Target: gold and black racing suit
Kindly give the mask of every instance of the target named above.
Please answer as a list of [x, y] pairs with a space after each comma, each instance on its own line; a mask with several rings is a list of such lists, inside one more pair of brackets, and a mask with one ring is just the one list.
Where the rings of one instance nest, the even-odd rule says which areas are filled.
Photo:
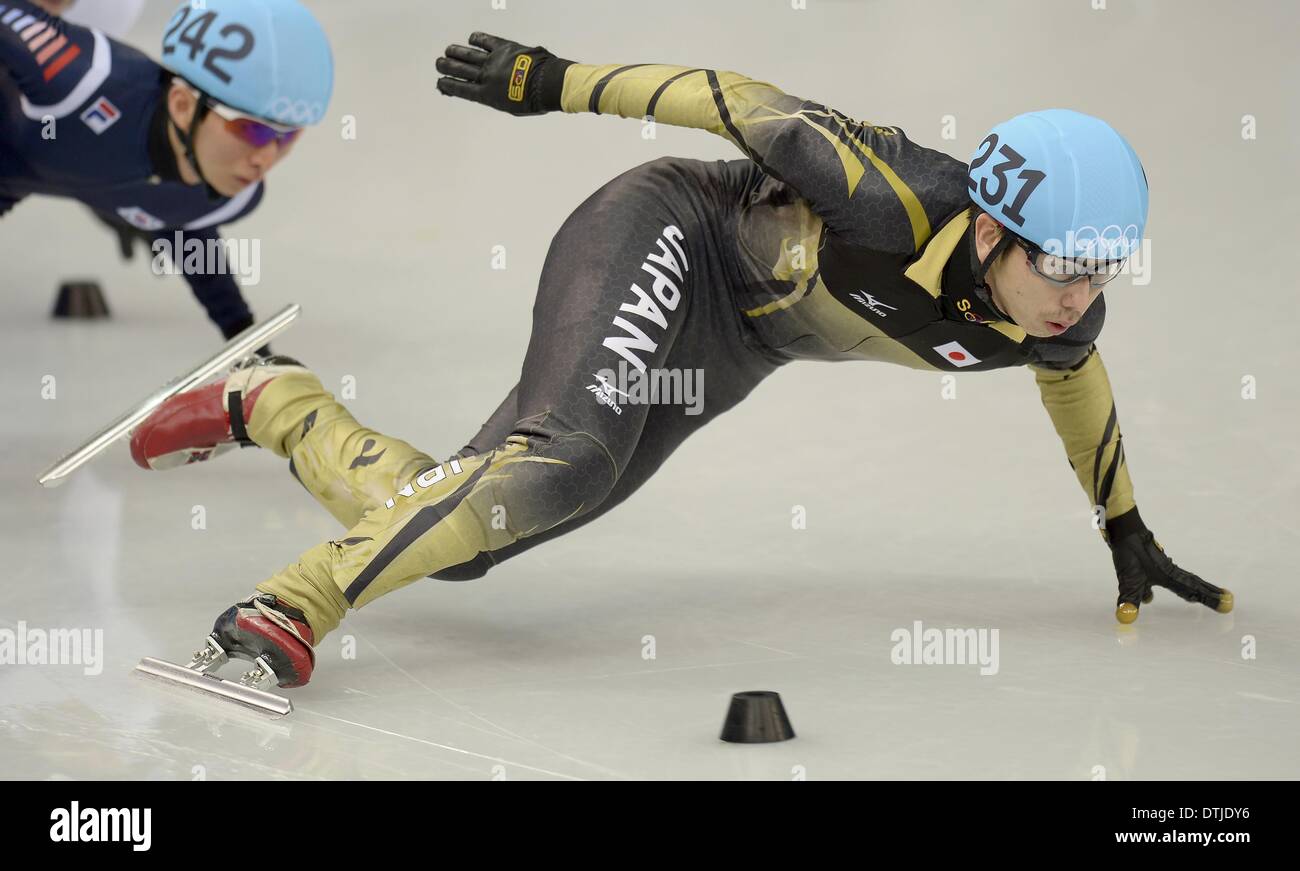
[[[594, 112], [712, 131], [736, 144], [744, 158], [730, 161], [658, 159], [616, 177], [578, 207], [555, 235], [539, 280], [530, 341], [517, 383], [473, 440], [442, 464], [400, 440], [361, 426], [308, 374], [282, 376], [266, 386], [248, 423], [250, 438], [286, 457], [302, 484], [350, 529], [258, 586], [305, 610], [318, 640], [352, 608], [426, 575], [452, 580], [479, 577], [497, 562], [596, 518], [634, 492], [688, 435], [745, 397], [767, 374], [796, 359], [882, 361], [941, 373], [1029, 366], [1090, 506], [1101, 506], [1112, 536], [1137, 517], [1111, 390], [1096, 342], [1105, 315], [1100, 295], [1082, 320], [1058, 338], [1036, 339], [1000, 317], [973, 280], [965, 163], [912, 142], [899, 128], [869, 124], [734, 73], [663, 65], [573, 65], [565, 72], [561, 102], [566, 112]], [[634, 382], [653, 374], [667, 383], [657, 402]], [[453, 310], [431, 302], [430, 335]]]

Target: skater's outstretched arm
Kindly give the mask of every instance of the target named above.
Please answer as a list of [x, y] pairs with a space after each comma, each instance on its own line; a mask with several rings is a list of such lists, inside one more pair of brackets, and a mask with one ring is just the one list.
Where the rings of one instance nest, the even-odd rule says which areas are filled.
[[[108, 40], [83, 27], [69, 23], [24, 0], [0, 0], [0, 71], [6, 71], [34, 110], [61, 118], [96, 94], [89, 93], [102, 84], [109, 67]], [[70, 104], [66, 111], [56, 111], [65, 101]]]
[[1031, 365], [1044, 404], [1065, 447], [1067, 456], [1096, 513], [1101, 535], [1110, 547], [1119, 583], [1116, 617], [1125, 624], [1136, 619], [1140, 605], [1151, 600], [1153, 585], [1168, 588], [1181, 598], [1227, 613], [1233, 607], [1232, 594], [1174, 565], [1144, 524], [1135, 503], [1111, 386], [1099, 352], [1093, 344], [1075, 362]]
[[1101, 356], [1094, 346], [1087, 348], [1078, 361], [1068, 366], [1031, 365], [1043, 402], [1064, 445], [1068, 459], [1095, 512], [1106, 522], [1098, 527], [1103, 538], [1118, 519], [1135, 508], [1132, 486], [1123, 450], [1122, 439], [1110, 383]]
[[[153, 234], [152, 256], [154, 260], [153, 269], [157, 272], [166, 265], [162, 258], [171, 257], [175, 269], [183, 274], [193, 294], [225, 338], [229, 339], [254, 323], [254, 317], [242, 293], [235, 268], [247, 270], [251, 264], [239, 263], [229, 260], [215, 262], [209, 252], [230, 250], [215, 226], [192, 230], [161, 230]], [[196, 252], [202, 252], [202, 257], [190, 256]]]
[[516, 114], [538, 114], [551, 111], [609, 114], [707, 130], [726, 138], [770, 174], [792, 186], [831, 230], [849, 242], [906, 254], [918, 249], [938, 223], [966, 204], [966, 165], [945, 154], [915, 145], [899, 129], [856, 121], [824, 105], [787, 94], [772, 85], [733, 72], [660, 64], [586, 65], [557, 58], [542, 48], [532, 48], [477, 32], [469, 38], [472, 47], [451, 45], [437, 62], [439, 91]]

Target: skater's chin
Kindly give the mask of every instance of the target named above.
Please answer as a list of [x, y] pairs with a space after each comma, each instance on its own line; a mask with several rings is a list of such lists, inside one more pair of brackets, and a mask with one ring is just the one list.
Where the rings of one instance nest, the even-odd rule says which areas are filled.
[[228, 178], [212, 185], [214, 189], [223, 196], [228, 197], [232, 197], [237, 195], [246, 189], [255, 182], [255, 180], [244, 176], [233, 175]]

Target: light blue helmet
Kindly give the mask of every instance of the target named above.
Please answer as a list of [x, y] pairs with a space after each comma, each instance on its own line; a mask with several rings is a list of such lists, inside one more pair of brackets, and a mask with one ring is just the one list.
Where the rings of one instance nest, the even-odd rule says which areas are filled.
[[1070, 110], [1050, 109], [1019, 115], [994, 127], [972, 156], [967, 183], [972, 201], [1012, 232], [1053, 255], [1120, 261], [1140, 247], [1148, 211], [1148, 186], [1142, 165], [1128, 142], [1104, 120]]
[[162, 64], [216, 101], [270, 122], [295, 127], [316, 124], [323, 119], [332, 92], [333, 62], [328, 38], [314, 16], [296, 0], [186, 0], [168, 22], [162, 41]]

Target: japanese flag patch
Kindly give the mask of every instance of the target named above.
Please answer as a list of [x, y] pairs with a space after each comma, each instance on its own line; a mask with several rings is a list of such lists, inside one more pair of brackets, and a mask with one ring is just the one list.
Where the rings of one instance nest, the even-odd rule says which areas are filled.
[[107, 97], [101, 96], [83, 111], [79, 117], [96, 135], [100, 135], [120, 119], [122, 113], [117, 108]]
[[981, 360], [962, 347], [959, 342], [954, 341], [937, 346], [932, 349], [937, 352], [951, 365], [961, 368], [980, 363]]

